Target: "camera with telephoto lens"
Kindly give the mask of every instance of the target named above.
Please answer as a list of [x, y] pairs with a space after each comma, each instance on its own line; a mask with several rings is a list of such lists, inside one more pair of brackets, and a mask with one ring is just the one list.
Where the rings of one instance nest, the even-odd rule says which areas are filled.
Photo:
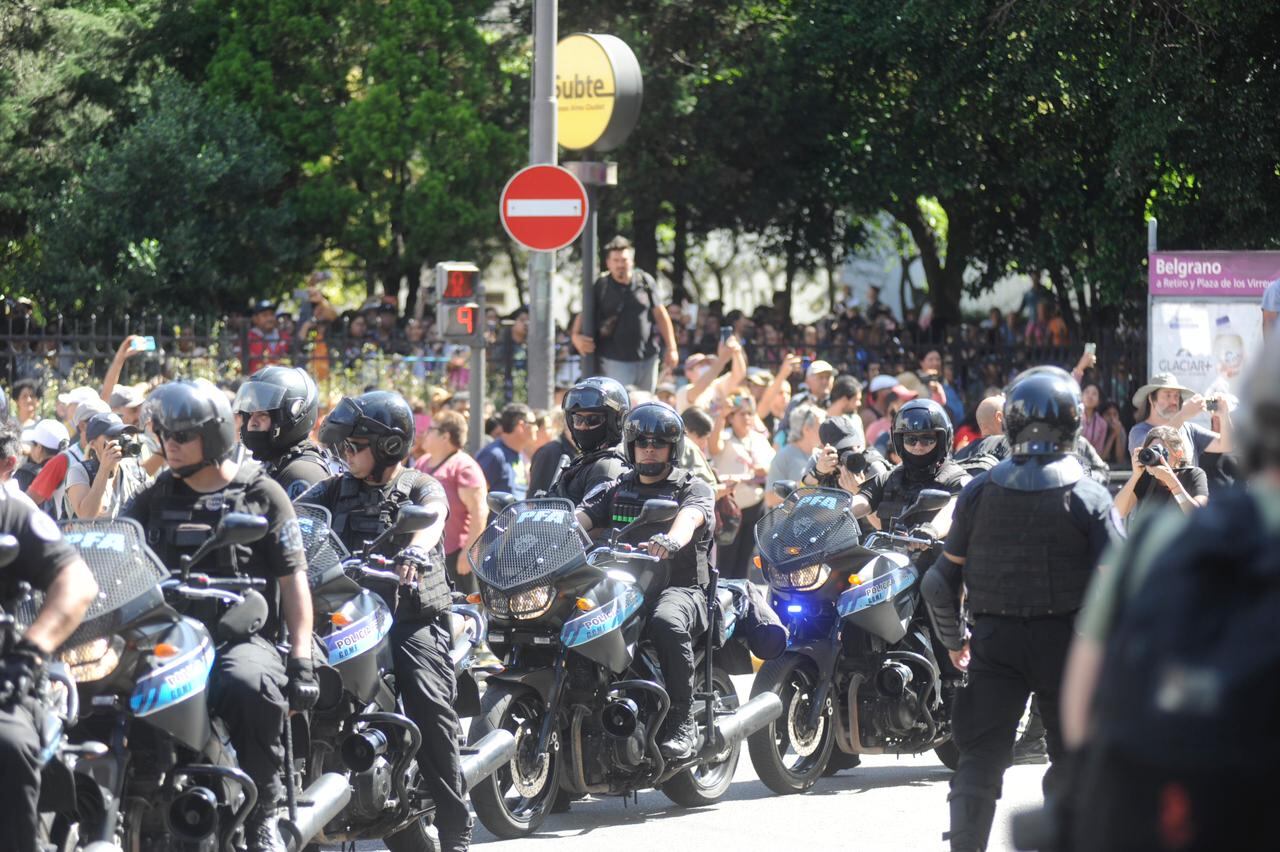
[[126, 435], [116, 439], [121, 452], [124, 457], [139, 457], [142, 451], [142, 444], [140, 438], [136, 435]]
[[850, 472], [859, 476], [864, 475], [868, 465], [864, 452], [856, 450], [846, 450], [840, 454], [840, 465]]
[[1156, 467], [1169, 460], [1169, 454], [1167, 448], [1160, 444], [1153, 444], [1141, 449], [1138, 454], [1138, 459], [1139, 463], [1146, 467]]

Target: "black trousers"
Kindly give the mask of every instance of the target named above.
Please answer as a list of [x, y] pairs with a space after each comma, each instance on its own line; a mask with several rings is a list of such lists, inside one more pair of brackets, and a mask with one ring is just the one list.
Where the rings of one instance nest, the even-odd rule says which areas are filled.
[[283, 726], [288, 710], [286, 669], [280, 652], [266, 639], [255, 636], [248, 640], [219, 649], [210, 688], [210, 708], [212, 713], [225, 722], [240, 765], [258, 787], [258, 803], [263, 806], [278, 806], [284, 799], [282, 770], [284, 763]]
[[716, 565], [722, 577], [728, 579], [745, 579], [752, 564], [752, 558], [755, 548], [755, 540], [754, 531], [756, 523], [763, 513], [766, 504], [762, 501], [753, 506], [741, 509], [742, 515], [742, 523], [734, 540], [729, 545], [717, 546]]
[[0, 804], [0, 837], [5, 838], [0, 846], [25, 852], [36, 849], [40, 779], [39, 755], [41, 750], [41, 741], [31, 712], [25, 701], [18, 701], [0, 710]]
[[[1066, 655], [1073, 633], [1073, 616], [1059, 616], [1025, 619], [979, 615], [972, 631], [968, 686], [958, 692], [953, 719], [953, 736], [960, 753], [959, 764], [951, 782], [953, 849], [982, 849], [987, 843], [995, 801], [1001, 796], [1003, 771], [1010, 765], [1018, 725], [1032, 691], [1039, 696], [1050, 762], [1043, 784], [1046, 795], [1055, 792], [1063, 749], [1060, 730], [1059, 695]], [[956, 820], [967, 809], [953, 806], [965, 798], [972, 807], [967, 812], [976, 818]]]
[[422, 743], [417, 756], [421, 777], [436, 806], [436, 825], [442, 839], [447, 840], [464, 835], [469, 827], [469, 816], [464, 797], [459, 754], [459, 721], [453, 706], [456, 695], [455, 675], [449, 654], [450, 642], [448, 632], [438, 621], [406, 620], [394, 623], [390, 637], [397, 683], [408, 716], [422, 731]]
[[662, 592], [646, 624], [645, 633], [655, 647], [669, 697], [673, 705], [691, 703], [693, 694], [695, 673], [693, 640], [704, 632], [707, 625], [705, 592], [697, 587], [669, 587]]

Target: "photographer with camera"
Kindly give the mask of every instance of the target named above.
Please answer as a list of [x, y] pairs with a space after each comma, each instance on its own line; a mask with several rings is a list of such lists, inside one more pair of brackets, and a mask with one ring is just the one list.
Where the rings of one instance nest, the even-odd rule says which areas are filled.
[[90, 417], [83, 428], [87, 449], [85, 458], [71, 463], [66, 471], [67, 504], [73, 516], [84, 519], [116, 517], [135, 495], [146, 488], [148, 479], [139, 462], [142, 447], [137, 428], [126, 424], [114, 413], [100, 413]]
[[1186, 514], [1208, 503], [1207, 476], [1202, 469], [1188, 463], [1186, 442], [1181, 431], [1168, 426], [1155, 426], [1148, 433], [1142, 446], [1133, 451], [1133, 473], [1115, 498], [1115, 505], [1120, 517], [1126, 518], [1140, 508], [1143, 513], [1175, 503]]

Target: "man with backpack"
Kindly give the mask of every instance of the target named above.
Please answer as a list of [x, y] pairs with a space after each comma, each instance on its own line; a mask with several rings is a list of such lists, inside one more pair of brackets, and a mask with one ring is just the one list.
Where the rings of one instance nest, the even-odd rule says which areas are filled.
[[1271, 832], [1272, 782], [1280, 750], [1275, 720], [1280, 709], [1280, 646], [1274, 622], [1280, 610], [1280, 341], [1272, 339], [1243, 389], [1237, 438], [1251, 487], [1227, 491], [1193, 514], [1167, 511], [1139, 523], [1091, 588], [1068, 659], [1062, 710], [1064, 745], [1074, 753], [1074, 776], [1062, 821], [1064, 836], [1059, 848], [1087, 850], [1208, 850], [1264, 847]]

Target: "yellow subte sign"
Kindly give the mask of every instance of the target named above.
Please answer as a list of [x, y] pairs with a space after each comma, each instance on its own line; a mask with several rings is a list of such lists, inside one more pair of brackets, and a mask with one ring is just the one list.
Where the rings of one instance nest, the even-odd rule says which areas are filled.
[[576, 33], [561, 40], [556, 49], [556, 91], [558, 106], [558, 142], [562, 147], [573, 150], [587, 149], [608, 150], [620, 144], [634, 127], [643, 93], [638, 63], [630, 49], [614, 36]]

